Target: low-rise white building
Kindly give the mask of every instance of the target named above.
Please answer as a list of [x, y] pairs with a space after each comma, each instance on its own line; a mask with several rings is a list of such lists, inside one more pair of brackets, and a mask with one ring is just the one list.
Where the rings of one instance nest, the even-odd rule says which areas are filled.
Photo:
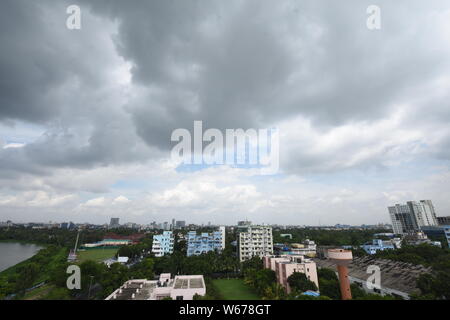
[[108, 296], [105, 300], [162, 300], [170, 297], [173, 300], [193, 300], [193, 298], [196, 294], [202, 296], [206, 295], [206, 288], [203, 276], [201, 275], [184, 275], [176, 276], [173, 280], [170, 273], [165, 273], [160, 275], [159, 280], [148, 280], [146, 279], [130, 280], [126, 282], [118, 289]]
[[115, 258], [111, 258], [103, 261], [103, 263], [110, 267], [112, 264], [117, 263], [125, 265], [129, 262], [129, 257], [124, 256], [124, 257], [117, 256], [119, 257]]

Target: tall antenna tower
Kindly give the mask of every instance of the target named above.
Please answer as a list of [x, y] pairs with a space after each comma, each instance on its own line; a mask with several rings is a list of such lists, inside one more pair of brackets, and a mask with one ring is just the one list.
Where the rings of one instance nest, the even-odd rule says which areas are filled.
[[70, 251], [67, 261], [70, 262], [74, 262], [78, 259], [77, 258], [76, 252], [79, 239], [80, 231], [79, 229], [77, 235], [77, 236], [74, 249]]

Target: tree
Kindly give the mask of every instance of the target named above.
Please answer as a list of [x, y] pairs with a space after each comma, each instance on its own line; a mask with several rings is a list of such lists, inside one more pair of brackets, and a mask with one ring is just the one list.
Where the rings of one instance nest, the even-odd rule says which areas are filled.
[[64, 262], [57, 263], [51, 267], [50, 279], [49, 279], [51, 283], [58, 287], [65, 287], [66, 285], [67, 279], [69, 275], [67, 273], [67, 269], [69, 265], [67, 262], [63, 261]]
[[417, 286], [420, 290], [422, 295], [427, 295], [431, 294], [434, 295], [435, 293], [434, 286], [435, 288], [435, 281], [434, 277], [430, 274], [421, 274], [417, 280], [416, 284]]
[[287, 280], [291, 289], [298, 292], [304, 292], [310, 290], [315, 291], [319, 290], [318, 289], [315, 283], [309, 280], [304, 273], [296, 272], [293, 273], [293, 274], [289, 276]]
[[243, 262], [242, 265], [242, 271], [244, 274], [245, 276], [246, 271], [251, 269], [255, 270], [259, 270], [263, 269], [263, 264], [261, 258], [255, 256], [248, 260]]
[[317, 274], [318, 272], [318, 275], [319, 279], [334, 280], [338, 281], [338, 279], [336, 273], [332, 269], [326, 268], [319, 268]]
[[272, 284], [266, 287], [262, 290], [262, 299], [265, 300], [281, 300], [286, 298], [286, 296], [285, 289], [280, 284], [276, 283], [272, 283]]
[[[122, 285], [125, 282], [129, 279], [129, 269], [125, 266], [119, 263], [113, 263], [110, 267], [103, 275], [101, 274], [96, 277], [100, 278], [94, 278], [95, 282], [100, 283], [103, 288], [103, 295], [101, 296], [106, 296]], [[90, 282], [89, 286], [92, 284]]]
[[146, 258], [139, 263], [133, 266], [130, 270], [130, 275], [132, 278], [139, 279], [153, 279], [154, 277], [154, 265], [155, 263], [153, 258]]
[[360, 298], [363, 298], [368, 295], [367, 294], [360, 286], [355, 283], [352, 283], [350, 287], [351, 287], [351, 291], [352, 299], [357, 300]]
[[318, 273], [320, 292], [322, 296], [325, 296], [335, 300], [341, 299], [339, 283], [336, 273], [332, 270], [327, 268], [318, 268]]
[[365, 250], [361, 248], [353, 248], [352, 251], [354, 257], [360, 257], [367, 256], [367, 254]]
[[39, 271], [39, 267], [40, 266], [35, 263], [30, 263], [18, 268], [18, 271], [17, 271], [20, 275], [17, 280], [16, 285], [16, 289], [18, 292], [22, 292], [31, 287], [35, 281], [38, 275]]

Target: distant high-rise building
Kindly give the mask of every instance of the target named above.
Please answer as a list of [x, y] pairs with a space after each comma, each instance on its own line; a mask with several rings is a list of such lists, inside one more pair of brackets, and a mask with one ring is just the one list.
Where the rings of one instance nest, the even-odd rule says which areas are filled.
[[194, 231], [188, 232], [187, 237], [187, 256], [198, 255], [212, 251], [222, 251], [225, 247], [225, 227], [219, 227], [219, 230], [212, 233], [204, 233], [198, 234]]
[[441, 217], [437, 217], [438, 224], [441, 225], [450, 225], [450, 216], [445, 216]]
[[174, 237], [172, 231], [164, 231], [163, 234], [159, 235], [153, 235], [152, 251], [155, 255], [157, 257], [161, 257], [167, 254], [171, 254], [173, 253], [174, 245]]
[[64, 222], [60, 224], [60, 228], [63, 229], [73, 229], [75, 228], [75, 224], [72, 222]]
[[434, 207], [431, 200], [422, 200], [419, 202], [413, 201], [409, 201], [405, 204], [397, 204], [388, 208], [392, 223], [393, 230], [395, 234], [404, 234], [413, 233], [421, 230], [421, 227], [430, 226], [436, 226], [438, 225]]
[[245, 227], [240, 227], [238, 231], [238, 238], [239, 258], [241, 262], [250, 259], [255, 256], [262, 257], [274, 254], [273, 253], [273, 243], [272, 228], [267, 226], [249, 226]]
[[172, 219], [171, 229], [174, 230], [175, 228], [175, 219]]
[[120, 227], [119, 220], [119, 218], [111, 218], [109, 228], [116, 228]]
[[180, 229], [185, 227], [186, 226], [186, 222], [184, 221], [176, 221], [176, 228]]
[[251, 225], [251, 221], [238, 221], [237, 225], [238, 227], [249, 226]]

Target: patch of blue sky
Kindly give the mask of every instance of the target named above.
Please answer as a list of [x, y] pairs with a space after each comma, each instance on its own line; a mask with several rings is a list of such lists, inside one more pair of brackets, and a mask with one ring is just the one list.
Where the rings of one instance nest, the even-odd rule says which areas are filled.
[[38, 125], [34, 125], [21, 122], [10, 122], [6, 123], [0, 123], [0, 139], [6, 144], [27, 144], [35, 141], [44, 134], [45, 130], [44, 128]]

